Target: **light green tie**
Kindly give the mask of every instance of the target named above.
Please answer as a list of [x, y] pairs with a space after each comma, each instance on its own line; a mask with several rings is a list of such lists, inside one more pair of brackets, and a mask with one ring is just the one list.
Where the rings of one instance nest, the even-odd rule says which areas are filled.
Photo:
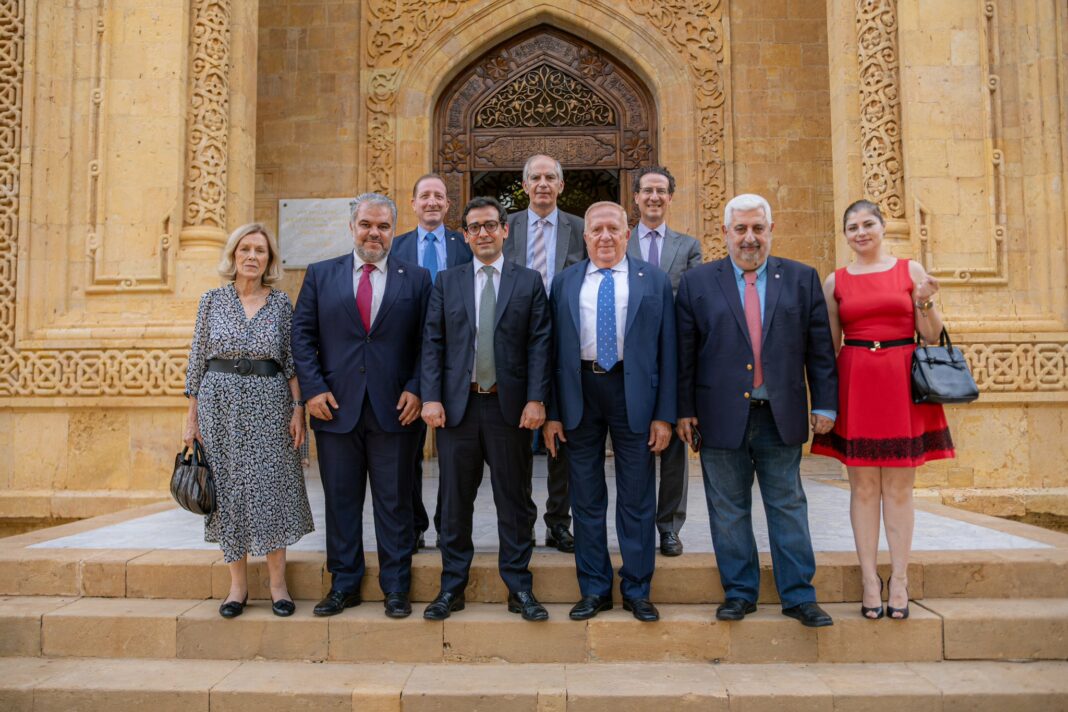
[[494, 352], [494, 341], [493, 337], [496, 313], [496, 297], [493, 281], [494, 268], [491, 264], [480, 268], [486, 276], [486, 281], [480, 296], [480, 301], [478, 322], [475, 375], [477, 383], [482, 390], [489, 390], [496, 382], [496, 374]]

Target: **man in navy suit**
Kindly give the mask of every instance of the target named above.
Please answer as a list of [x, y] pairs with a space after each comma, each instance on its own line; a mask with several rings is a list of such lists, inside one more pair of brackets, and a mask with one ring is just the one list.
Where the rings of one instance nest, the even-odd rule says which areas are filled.
[[619, 204], [602, 202], [591, 205], [585, 216], [585, 240], [590, 258], [562, 271], [554, 280], [550, 303], [554, 337], [553, 360], [554, 381], [548, 421], [544, 429], [546, 446], [552, 453], [560, 440], [568, 443], [577, 571], [582, 598], [569, 612], [573, 620], [586, 620], [612, 607], [612, 567], [607, 544], [606, 517], [608, 499], [604, 472], [606, 435], [611, 434], [616, 464], [616, 530], [623, 562], [620, 572], [623, 607], [641, 621], [657, 621], [660, 615], [649, 599], [655, 554], [655, 456], [668, 445], [676, 411], [676, 341], [671, 283], [664, 272], [637, 258], [627, 256], [627, 214]]
[[[676, 303], [679, 351], [678, 435], [692, 447], [699, 446], [716, 559], [726, 600], [715, 613], [719, 620], [739, 620], [756, 609], [760, 578], [758, 554], [751, 522], [752, 492], [755, 471], [767, 518], [775, 580], [783, 613], [811, 627], [833, 625], [832, 618], [817, 605], [811, 581], [816, 568], [808, 525], [807, 504], [800, 477], [801, 450], [811, 427], [819, 434], [831, 430], [837, 405], [837, 374], [827, 310], [818, 274], [810, 267], [794, 261], [770, 256], [773, 226], [771, 208], [763, 197], [746, 193], [733, 198], [725, 207], [723, 230], [729, 257], [686, 271], [681, 280]], [[809, 416], [809, 390], [813, 411]]]
[[424, 335], [422, 360], [423, 420], [437, 429], [443, 526], [441, 533], [442, 571], [440, 592], [424, 613], [424, 619], [441, 620], [463, 607], [473, 553], [471, 518], [485, 463], [489, 465], [499, 533], [499, 572], [509, 591], [508, 610], [534, 622], [549, 618], [546, 609], [535, 599], [529, 563], [534, 547], [532, 532], [537, 514], [531, 495], [531, 431], [544, 423], [549, 384], [550, 328], [547, 299], [539, 273], [504, 260], [501, 249], [508, 234], [505, 211], [494, 198], [478, 197], [466, 204], [463, 217], [465, 238], [475, 254], [472, 262], [441, 272], [432, 292]]
[[[444, 221], [450, 206], [445, 183], [441, 176], [431, 173], [420, 177], [413, 186], [411, 207], [418, 221], [417, 228], [394, 238], [391, 251], [400, 260], [419, 264], [430, 272], [431, 282], [435, 282], [438, 272], [471, 261], [472, 254], [462, 235], [445, 227]], [[416, 468], [413, 484], [412, 502], [417, 549], [425, 546], [425, 534], [430, 522], [422, 497], [422, 479], [423, 447], [415, 448]], [[435, 529], [440, 535], [440, 489], [433, 519]], [[420, 419], [418, 426], [422, 433], [419, 443], [425, 442], [426, 425]]]
[[388, 617], [403, 617], [411, 614], [409, 595], [414, 537], [411, 496], [414, 462], [411, 451], [419, 445], [421, 331], [431, 288], [429, 272], [389, 254], [397, 208], [385, 195], [366, 193], [353, 200], [350, 225], [356, 247], [351, 254], [309, 265], [293, 315], [292, 348], [298, 377], [316, 435], [326, 506], [327, 567], [333, 577], [330, 593], [313, 609], [316, 616], [334, 615], [361, 602], [360, 588], [365, 570], [361, 519], [368, 478], [371, 486], [381, 585]]
[[[504, 259], [535, 270], [541, 274], [546, 291], [550, 294], [555, 275], [586, 257], [583, 219], [557, 208], [557, 201], [565, 186], [560, 162], [549, 156], [537, 154], [528, 158], [523, 169], [523, 188], [529, 198], [529, 209], [512, 213], [507, 220], [510, 236], [504, 247]], [[574, 552], [574, 539], [570, 531], [568, 458], [566, 445], [548, 454], [548, 495], [543, 519], [547, 528], [546, 545], [567, 553]]]

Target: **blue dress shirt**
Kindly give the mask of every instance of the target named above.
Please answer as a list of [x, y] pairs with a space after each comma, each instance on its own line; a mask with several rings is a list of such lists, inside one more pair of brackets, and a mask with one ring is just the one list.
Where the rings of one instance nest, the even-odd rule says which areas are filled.
[[[447, 268], [445, 236], [445, 229], [444, 224], [440, 224], [436, 229], [432, 231], [436, 238], [434, 245], [437, 253], [438, 261], [438, 270], [442, 271]], [[427, 236], [430, 233], [420, 226], [417, 226], [418, 242], [418, 262], [420, 266], [425, 266], [424, 252], [429, 244]]]

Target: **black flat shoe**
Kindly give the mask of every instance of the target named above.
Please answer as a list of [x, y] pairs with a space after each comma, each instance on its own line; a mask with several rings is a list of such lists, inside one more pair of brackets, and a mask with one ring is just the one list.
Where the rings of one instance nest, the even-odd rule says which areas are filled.
[[660, 543], [660, 551], [662, 555], [672, 557], [680, 556], [683, 552], [683, 545], [677, 533], [671, 532], [666, 532], [661, 536]]
[[404, 618], [409, 616], [412, 611], [408, 593], [404, 592], [395, 592], [393, 593], [387, 593], [384, 601], [385, 613], [388, 617], [395, 618]]
[[532, 592], [528, 591], [521, 591], [513, 593], [509, 593], [507, 604], [509, 613], [520, 613], [523, 619], [529, 621], [543, 621], [548, 619], [548, 612], [541, 603], [537, 601]]
[[248, 596], [247, 593], [242, 601], [227, 601], [221, 604], [219, 608], [219, 615], [225, 618], [234, 618], [242, 614], [248, 600]]
[[814, 602], [806, 602], [795, 606], [783, 609], [782, 614], [789, 617], [794, 618], [807, 627], [824, 627], [833, 625], [833, 619]]
[[332, 589], [324, 599], [323, 599], [314, 607], [313, 612], [315, 616], [331, 616], [339, 614], [346, 608], [360, 605], [362, 600], [359, 592], [345, 592]]
[[863, 617], [870, 620], [877, 620], [884, 617], [884, 609], [881, 604], [882, 598], [882, 594], [884, 583], [880, 576], [880, 605], [875, 607], [867, 607], [862, 604], [860, 608]]
[[281, 617], [287, 617], [292, 615], [296, 609], [295, 605], [291, 600], [285, 599], [282, 599], [272, 602], [272, 611], [274, 615]]
[[659, 620], [659, 613], [655, 606], [647, 599], [642, 598], [636, 599], [623, 598], [623, 609], [632, 612], [635, 619], [644, 622], [654, 622]]
[[741, 598], [727, 598], [725, 602], [717, 607], [716, 616], [717, 620], [730, 621], [740, 621], [748, 614], [755, 612], [757, 608], [756, 604]]
[[573, 553], [575, 549], [575, 544], [573, 536], [566, 525], [562, 524], [557, 524], [550, 527], [546, 539], [546, 546], [553, 548], [565, 553]]
[[611, 597], [592, 596], [585, 596], [573, 606], [569, 613], [570, 618], [577, 621], [586, 620], [594, 617], [600, 612], [609, 610], [613, 608], [613, 603]]
[[[890, 606], [888, 600], [886, 608], [887, 612], [887, 617], [892, 620], [899, 621], [907, 619], [909, 616], [910, 612], [908, 600], [908, 587], [906, 583], [905, 587], [906, 595], [906, 605], [902, 608], [897, 608]], [[889, 589], [889, 582], [888, 584], [888, 591]]]
[[437, 596], [424, 610], [423, 615], [424, 619], [431, 620], [443, 620], [448, 618], [452, 612], [460, 611], [465, 608], [465, 599], [463, 594], [458, 595], [448, 592], [440, 592]]

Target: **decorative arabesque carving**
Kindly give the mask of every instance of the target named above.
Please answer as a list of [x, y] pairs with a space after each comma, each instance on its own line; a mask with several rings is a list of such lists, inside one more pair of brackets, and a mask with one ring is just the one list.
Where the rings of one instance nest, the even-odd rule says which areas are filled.
[[0, 5], [0, 81], [5, 88], [0, 94], [0, 396], [16, 394], [19, 388], [19, 355], [15, 348], [15, 321], [16, 271], [22, 134], [22, 103], [24, 71], [25, 0], [4, 0]]
[[184, 221], [187, 226], [206, 225], [224, 229], [226, 225], [227, 147], [229, 128], [229, 72], [231, 37], [231, 0], [194, 0], [191, 50], [191, 78], [187, 144], [186, 197]]
[[479, 128], [545, 128], [575, 126], [582, 127], [610, 127], [616, 124], [615, 110], [583, 82], [548, 64], [542, 64], [510, 82], [485, 102], [475, 115], [475, 126]]
[[724, 115], [726, 96], [723, 68], [724, 52], [723, 3], [719, 0], [665, 0], [658, 2], [643, 0], [626, 0], [632, 12], [647, 19], [684, 59], [696, 82], [696, 104], [698, 120], [698, 154], [701, 227], [707, 259], [715, 259], [727, 255], [720, 228], [722, 209], [727, 199], [728, 185], [725, 154], [726, 134]]
[[889, 221], [904, 221], [905, 216], [903, 163], [902, 159], [900, 87], [897, 39], [897, 0], [856, 0], [856, 17], [860, 86], [861, 124], [861, 144], [863, 167], [864, 194], [879, 204]]

